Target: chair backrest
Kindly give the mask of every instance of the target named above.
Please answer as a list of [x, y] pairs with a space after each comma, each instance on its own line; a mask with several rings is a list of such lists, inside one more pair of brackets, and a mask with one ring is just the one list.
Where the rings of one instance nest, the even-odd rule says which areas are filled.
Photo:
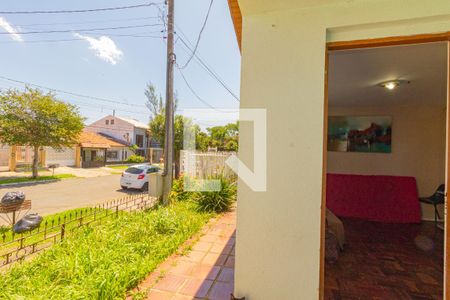
[[435, 193], [432, 197], [434, 198], [434, 202], [439, 203], [445, 203], [445, 184], [441, 184], [438, 188]]

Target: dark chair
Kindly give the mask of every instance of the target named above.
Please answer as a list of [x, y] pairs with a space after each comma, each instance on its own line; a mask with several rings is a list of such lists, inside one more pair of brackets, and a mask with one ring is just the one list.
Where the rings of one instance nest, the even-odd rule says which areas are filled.
[[435, 214], [435, 226], [437, 223], [438, 219], [441, 219], [436, 205], [445, 204], [445, 185], [441, 184], [433, 195], [428, 197], [420, 198], [419, 199], [420, 202], [428, 204], [432, 204], [434, 206]]

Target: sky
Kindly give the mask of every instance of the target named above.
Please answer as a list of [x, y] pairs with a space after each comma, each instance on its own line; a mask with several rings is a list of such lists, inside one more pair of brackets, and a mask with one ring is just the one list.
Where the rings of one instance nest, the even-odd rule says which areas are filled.
[[[165, 8], [163, 1], [155, 1], [158, 5], [123, 10], [83, 13], [51, 14], [6, 14], [12, 11], [72, 10], [137, 5], [150, 2], [134, 0], [117, 1], [95, 0], [62, 1], [50, 0], [2, 0], [0, 6], [0, 89], [15, 88], [24, 89], [24, 82], [41, 86], [43, 91], [53, 90], [60, 100], [77, 105], [88, 124], [115, 111], [116, 115], [148, 122], [150, 114], [145, 105], [146, 99], [144, 92], [146, 83], [152, 82], [160, 94], [165, 95], [166, 73], [166, 43], [164, 29], [159, 15]], [[226, 0], [214, 0], [209, 18], [201, 37], [197, 52], [198, 57], [215, 73], [235, 96], [226, 90], [195, 58], [181, 71], [196, 95], [189, 89], [177, 68], [175, 68], [175, 88], [179, 101], [178, 106], [180, 114], [187, 110], [202, 128], [232, 122], [237, 118], [238, 100], [240, 84], [240, 55]], [[178, 66], [184, 66], [190, 57], [184, 42], [193, 49], [208, 10], [211, 0], [175, 0], [176, 45], [175, 50]], [[211, 113], [198, 109], [216, 107]], [[53, 31], [53, 33], [34, 33], [40, 31]], [[202, 113], [192, 113], [192, 108]], [[202, 103], [197, 96], [209, 104]]]

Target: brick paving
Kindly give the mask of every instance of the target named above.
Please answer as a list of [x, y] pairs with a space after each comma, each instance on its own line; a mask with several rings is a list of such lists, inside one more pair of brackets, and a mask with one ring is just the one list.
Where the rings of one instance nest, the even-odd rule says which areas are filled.
[[234, 289], [235, 234], [236, 222], [236, 218], [235, 209], [220, 217], [213, 225], [208, 225], [204, 230], [203, 234], [196, 243], [192, 245], [192, 251], [182, 256], [171, 257], [164, 263], [144, 281], [143, 286], [149, 286], [150, 289], [147, 295], [147, 299], [155, 300], [166, 299], [175, 300], [180, 299], [189, 299], [228, 300]]

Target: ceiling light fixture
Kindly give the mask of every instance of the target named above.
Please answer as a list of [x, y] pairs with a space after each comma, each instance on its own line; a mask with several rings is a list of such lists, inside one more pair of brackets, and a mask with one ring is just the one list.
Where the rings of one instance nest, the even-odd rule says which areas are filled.
[[399, 80], [389, 80], [391, 81], [386, 81], [379, 84], [379, 86], [380, 86], [389, 90], [393, 90], [402, 84], [409, 84], [410, 82], [411, 81]]

